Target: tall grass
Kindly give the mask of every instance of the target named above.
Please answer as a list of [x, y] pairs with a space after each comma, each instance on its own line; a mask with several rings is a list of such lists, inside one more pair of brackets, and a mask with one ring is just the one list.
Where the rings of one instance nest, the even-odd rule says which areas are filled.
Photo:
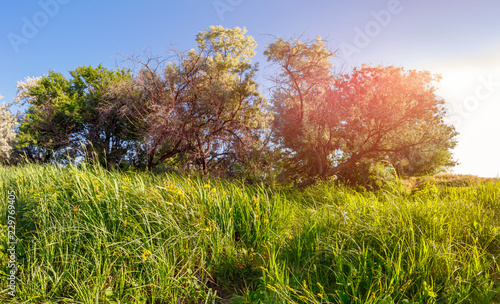
[[[111, 171], [89, 166], [60, 168], [52, 166], [29, 165], [15, 168], [0, 168], [0, 182], [3, 246], [7, 247], [7, 192], [16, 191], [17, 262], [20, 268], [17, 279], [15, 300], [7, 294], [6, 281], [3, 274], [0, 301], [16, 303], [496, 303], [500, 301], [500, 184], [484, 183], [468, 187], [436, 187], [431, 185], [411, 194], [398, 185], [375, 193], [361, 193], [327, 183], [319, 184], [304, 191], [290, 190], [278, 191], [239, 183], [185, 176]], [[1, 267], [7, 273], [7, 257], [4, 250]]]

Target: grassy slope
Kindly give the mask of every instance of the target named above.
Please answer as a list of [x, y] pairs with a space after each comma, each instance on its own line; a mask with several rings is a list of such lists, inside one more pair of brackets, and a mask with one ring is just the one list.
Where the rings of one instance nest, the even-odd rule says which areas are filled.
[[[19, 274], [17, 284], [17, 302], [30, 303], [357, 303], [497, 303], [500, 297], [500, 183], [486, 182], [467, 187], [436, 187], [429, 182], [412, 193], [398, 186], [375, 193], [360, 193], [326, 184], [317, 185], [302, 192], [290, 190], [279, 192], [239, 184], [165, 175], [150, 176], [146, 173], [111, 173], [98, 168], [59, 168], [47, 166], [27, 166], [19, 168], [0, 168], [0, 193], [5, 199], [9, 190], [15, 190], [16, 197]], [[2, 216], [2, 239], [6, 239], [6, 216]], [[3, 199], [0, 206], [2, 214], [7, 214], [7, 201]], [[7, 302], [11, 299], [3, 290], [0, 301]], [[6, 270], [7, 257], [3, 255], [2, 266]], [[2, 278], [2, 290], [7, 285]]]

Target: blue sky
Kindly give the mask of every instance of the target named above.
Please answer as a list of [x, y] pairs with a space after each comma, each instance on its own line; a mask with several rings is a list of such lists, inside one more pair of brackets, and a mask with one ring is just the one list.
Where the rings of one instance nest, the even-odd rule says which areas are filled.
[[245, 27], [258, 43], [257, 54], [254, 59], [260, 63], [259, 79], [264, 95], [268, 95], [264, 74], [272, 72], [262, 54], [266, 46], [277, 36], [285, 38], [301, 36], [310, 39], [320, 34], [327, 41], [331, 49], [339, 51], [334, 64], [347, 70], [364, 63], [402, 66], [408, 69], [426, 70], [442, 74], [443, 79], [437, 86], [438, 92], [446, 101], [450, 111], [449, 122], [455, 124], [460, 133], [459, 144], [455, 151], [455, 157], [461, 164], [454, 169], [455, 173], [494, 177], [500, 174], [500, 121], [498, 117], [500, 111], [500, 1], [488, 1], [374, 0], [370, 1], [350, 0], [273, 1], [249, 0], [134, 1], [127, 0], [116, 1], [41, 0], [37, 1], [4, 1], [0, 16], [0, 94], [7, 103], [13, 99], [17, 82], [29, 76], [38, 76], [52, 70], [65, 73], [79, 66], [102, 64], [110, 69], [124, 65], [123, 55], [139, 54], [146, 49], [158, 54], [165, 54], [169, 47], [188, 49], [195, 48], [195, 35], [213, 25]]

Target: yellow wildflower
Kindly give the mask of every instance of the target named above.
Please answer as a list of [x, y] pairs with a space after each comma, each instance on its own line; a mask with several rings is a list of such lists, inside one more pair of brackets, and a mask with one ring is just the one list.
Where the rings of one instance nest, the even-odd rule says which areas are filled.
[[143, 250], [142, 255], [143, 260], [146, 261], [148, 257], [149, 255], [150, 257], [151, 253], [149, 250]]
[[268, 224], [269, 223], [268, 214], [266, 213], [263, 214], [264, 219], [264, 221], [263, 219], [264, 224]]

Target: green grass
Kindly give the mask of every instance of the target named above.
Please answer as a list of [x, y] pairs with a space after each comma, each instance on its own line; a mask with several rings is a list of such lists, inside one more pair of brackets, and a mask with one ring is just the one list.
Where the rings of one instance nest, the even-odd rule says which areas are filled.
[[322, 183], [301, 191], [290, 189], [280, 191], [237, 183], [183, 176], [127, 172], [109, 172], [98, 167], [62, 168], [51, 166], [29, 165], [15, 168], [0, 168], [0, 181], [3, 253], [0, 267], [7, 274], [7, 191], [16, 191], [16, 223], [18, 272], [15, 300], [8, 295], [6, 275], [2, 275], [0, 302], [20, 303], [499, 303], [500, 296], [500, 183], [486, 182], [464, 187], [428, 184], [412, 193], [399, 184], [374, 193], [361, 193], [329, 183]]

